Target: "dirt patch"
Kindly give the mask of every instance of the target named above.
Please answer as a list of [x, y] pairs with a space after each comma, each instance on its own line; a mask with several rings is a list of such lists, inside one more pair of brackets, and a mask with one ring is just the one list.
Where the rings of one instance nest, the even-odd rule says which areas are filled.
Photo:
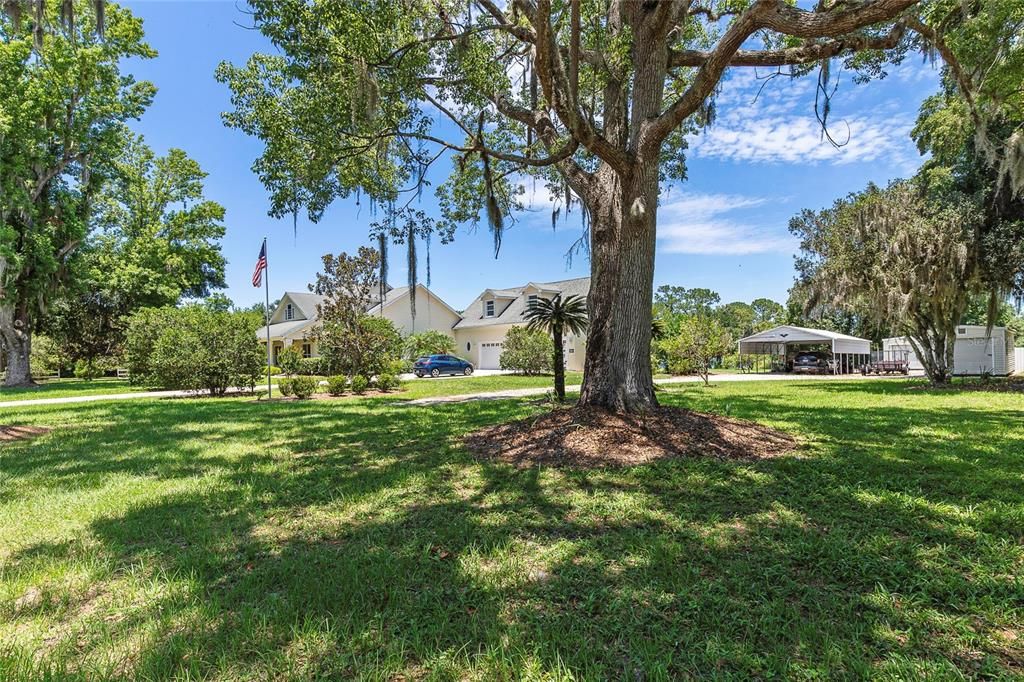
[[595, 408], [558, 409], [539, 416], [488, 427], [469, 434], [464, 440], [466, 447], [478, 457], [508, 462], [520, 467], [543, 465], [572, 467], [629, 466], [672, 457], [712, 457], [722, 459], [754, 460], [773, 457], [793, 451], [799, 444], [788, 434], [756, 423], [716, 415], [665, 407], [645, 415], [619, 415]]
[[5, 442], [21, 440], [28, 440], [42, 435], [49, 432], [51, 429], [43, 427], [29, 426], [12, 426], [0, 425], [0, 442]]

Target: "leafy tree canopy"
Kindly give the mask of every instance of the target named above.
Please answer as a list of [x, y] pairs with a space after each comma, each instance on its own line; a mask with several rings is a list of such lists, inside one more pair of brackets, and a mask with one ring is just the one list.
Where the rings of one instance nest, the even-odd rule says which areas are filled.
[[0, 338], [8, 353], [8, 385], [28, 382], [28, 359], [32, 331], [68, 275], [68, 261], [87, 235], [91, 205], [104, 181], [114, 174], [109, 162], [117, 157], [125, 138], [125, 122], [139, 117], [150, 103], [156, 90], [149, 82], [138, 82], [120, 70], [123, 59], [155, 57], [155, 52], [144, 42], [141, 21], [112, 3], [99, 23], [94, 4], [79, 0], [70, 4], [75, 12], [67, 13], [68, 3], [33, 3], [30, 13], [28, 3], [8, 2], [0, 14]]

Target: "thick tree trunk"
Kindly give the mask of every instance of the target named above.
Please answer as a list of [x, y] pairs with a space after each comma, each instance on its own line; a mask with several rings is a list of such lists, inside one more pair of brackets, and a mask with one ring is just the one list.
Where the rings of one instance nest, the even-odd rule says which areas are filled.
[[610, 169], [604, 168], [598, 175], [599, 188], [591, 202], [591, 285], [588, 299], [589, 325], [583, 384], [579, 401], [580, 406], [596, 406], [619, 412], [645, 412], [657, 407], [651, 368], [650, 352], [657, 196], [657, 169], [647, 173], [639, 172], [624, 181]]
[[948, 384], [952, 376], [954, 367], [955, 327], [943, 330], [937, 329], [923, 330], [916, 334], [909, 337], [910, 343], [921, 362], [931, 384], [942, 385]]
[[16, 387], [33, 385], [30, 366], [31, 336], [31, 329], [24, 316], [18, 315], [16, 306], [0, 306], [0, 339], [3, 343], [6, 361], [6, 378], [3, 386], [10, 387]]

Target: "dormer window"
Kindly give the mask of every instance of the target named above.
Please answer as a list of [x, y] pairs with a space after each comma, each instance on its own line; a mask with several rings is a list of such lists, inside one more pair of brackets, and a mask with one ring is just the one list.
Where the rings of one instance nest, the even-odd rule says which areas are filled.
[[532, 294], [528, 296], [528, 305], [530, 306], [534, 305], [537, 301], [539, 297], [535, 294]]
[[495, 305], [494, 300], [489, 300], [484, 303], [485, 313], [485, 317], [494, 317]]
[[286, 305], [285, 312], [285, 319], [289, 321], [294, 320], [294, 310], [293, 305], [290, 303]]

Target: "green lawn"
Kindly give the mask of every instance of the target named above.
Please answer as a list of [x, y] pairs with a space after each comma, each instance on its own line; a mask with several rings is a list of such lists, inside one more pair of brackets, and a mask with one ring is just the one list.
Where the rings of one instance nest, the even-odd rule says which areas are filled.
[[91, 381], [75, 379], [52, 379], [40, 381], [38, 386], [23, 388], [8, 388], [0, 386], [0, 402], [11, 400], [21, 400], [124, 393], [148, 390], [144, 387], [133, 386], [126, 380], [111, 378], [104, 378]]
[[751, 418], [793, 432], [805, 443], [795, 456], [756, 463], [689, 459], [618, 470], [516, 469], [473, 461], [456, 442], [467, 430], [545, 409], [529, 401], [485, 401], [414, 408], [387, 399], [259, 403], [246, 399], [103, 402], [71, 406], [30, 406], [4, 411], [4, 422], [55, 428], [33, 442], [0, 444], [0, 679], [167, 679], [498, 679], [859, 678], [906, 679], [1015, 678], [1024, 672], [1024, 396], [1010, 394], [909, 390], [904, 381], [686, 384], [662, 391], [662, 402]]

